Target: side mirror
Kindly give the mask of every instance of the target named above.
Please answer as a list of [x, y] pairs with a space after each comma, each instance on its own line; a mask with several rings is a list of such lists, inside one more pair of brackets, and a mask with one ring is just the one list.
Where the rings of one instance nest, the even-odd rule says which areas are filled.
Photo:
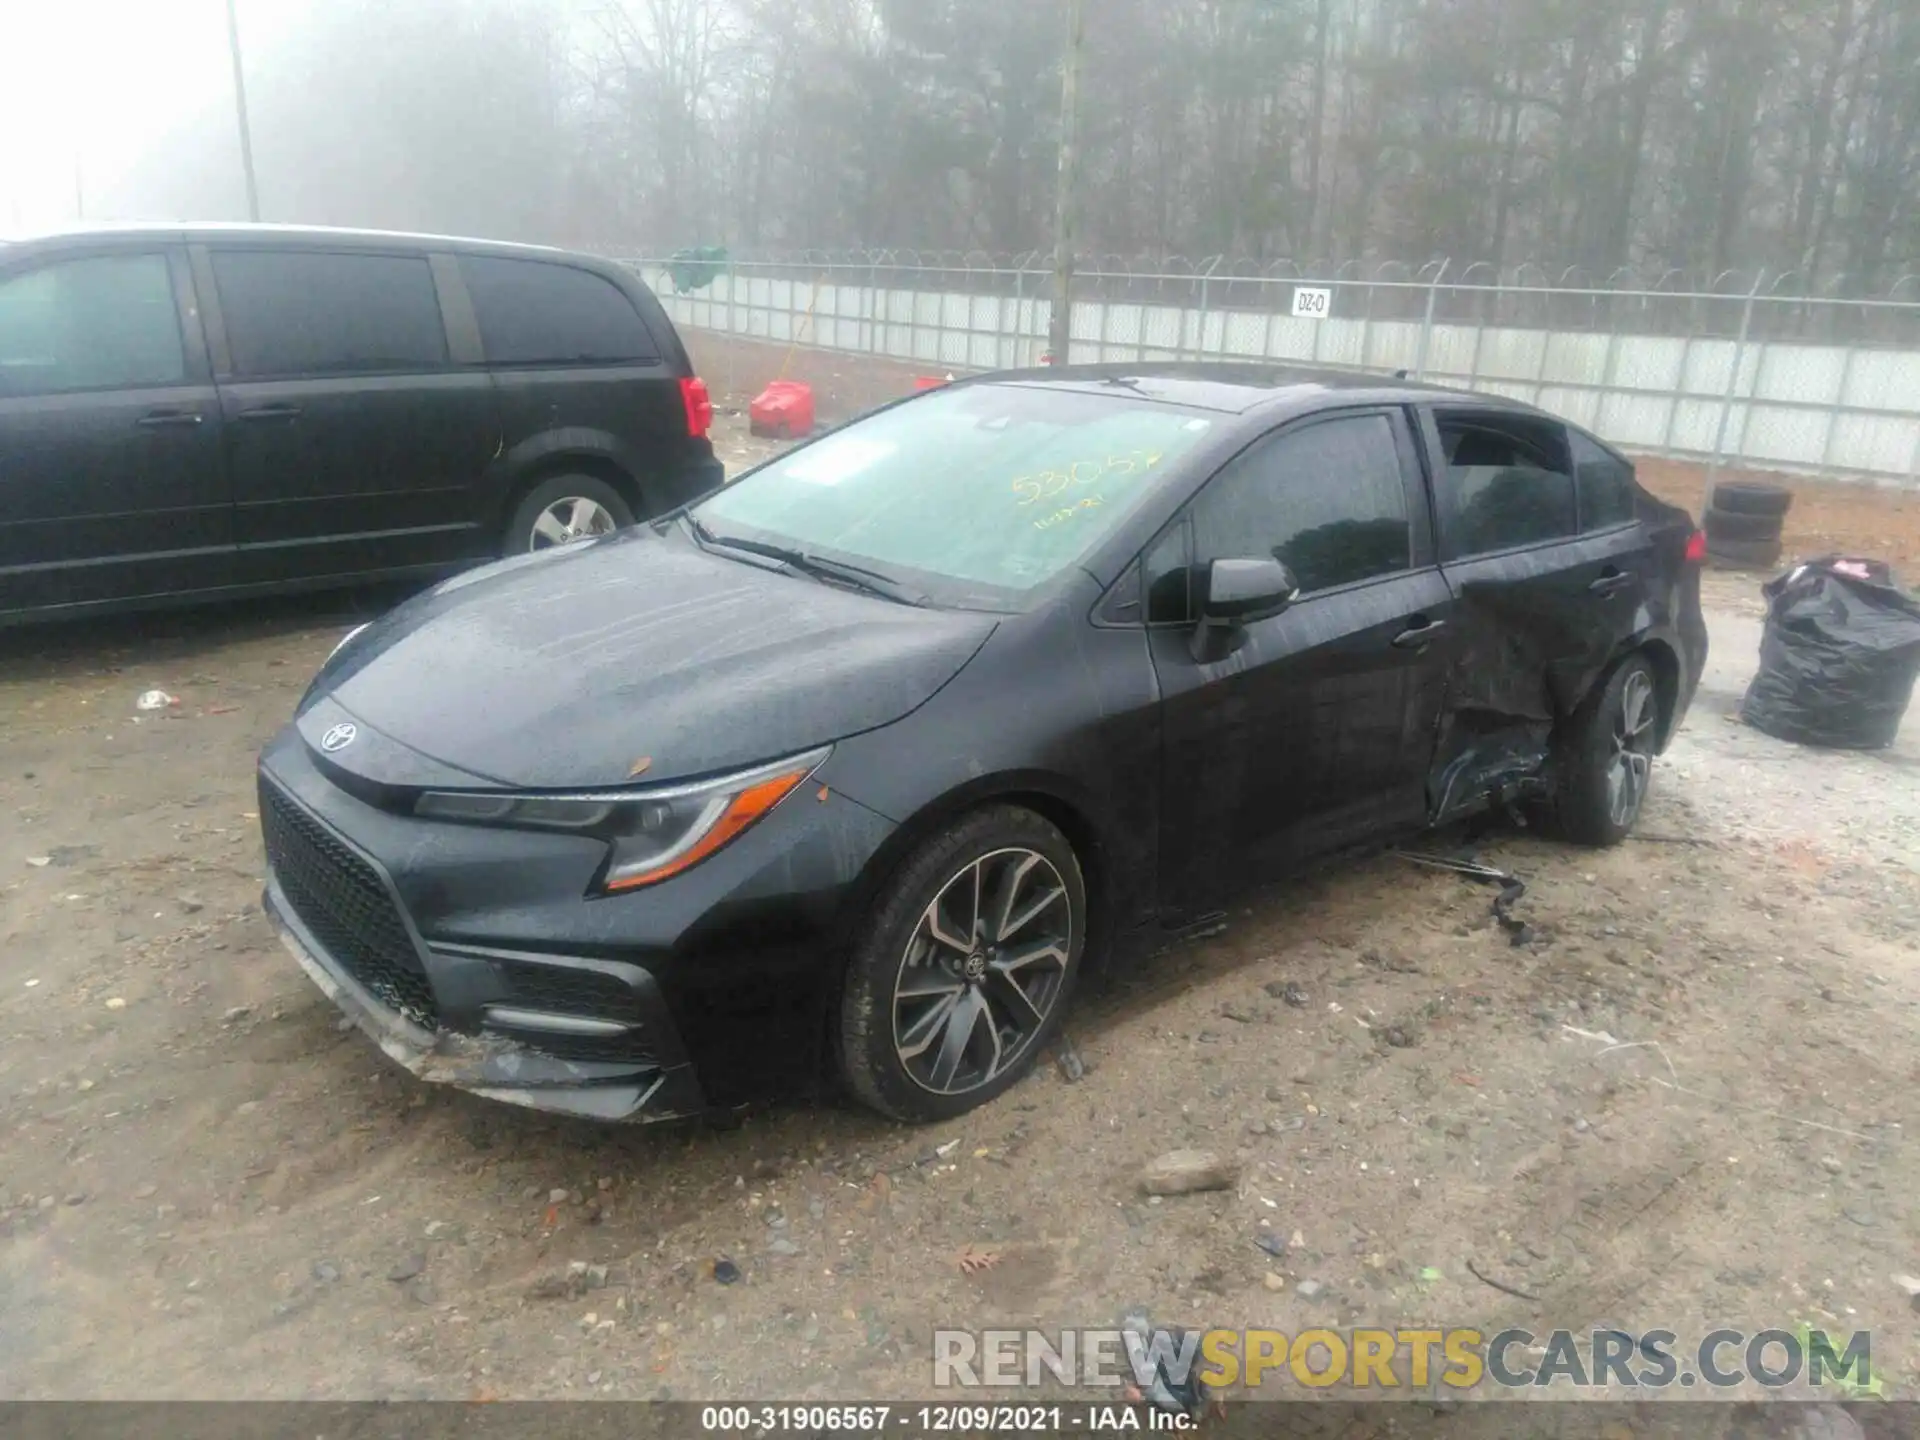
[[1278, 614], [1298, 597], [1299, 585], [1289, 567], [1274, 557], [1221, 559], [1211, 562], [1201, 609], [1203, 621], [1239, 624]]
[[1193, 634], [1192, 648], [1196, 662], [1211, 663], [1225, 657], [1235, 646], [1234, 635], [1243, 625], [1280, 614], [1298, 597], [1299, 584], [1288, 566], [1274, 557], [1217, 559], [1210, 563], [1200, 607], [1201, 619]]

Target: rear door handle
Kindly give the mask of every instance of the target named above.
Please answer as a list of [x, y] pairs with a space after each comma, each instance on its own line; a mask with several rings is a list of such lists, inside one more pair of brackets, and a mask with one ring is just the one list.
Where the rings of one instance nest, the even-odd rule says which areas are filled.
[[1637, 577], [1632, 571], [1614, 571], [1604, 574], [1589, 585], [1589, 592], [1602, 597], [1612, 596], [1632, 585]]
[[162, 409], [149, 412], [136, 422], [139, 426], [152, 428], [182, 426], [197, 426], [203, 423], [203, 415], [197, 412]]
[[1442, 621], [1430, 621], [1411, 627], [1398, 635], [1391, 642], [1395, 648], [1422, 650], [1431, 644], [1446, 630], [1446, 623]]
[[301, 407], [295, 404], [272, 404], [241, 411], [237, 418], [243, 421], [261, 421], [291, 419], [297, 417], [301, 412]]

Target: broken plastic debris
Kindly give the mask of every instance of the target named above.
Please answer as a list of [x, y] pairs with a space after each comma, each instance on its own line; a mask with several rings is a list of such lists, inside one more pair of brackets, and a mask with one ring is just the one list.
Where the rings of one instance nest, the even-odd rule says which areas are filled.
[[161, 689], [152, 689], [140, 695], [136, 703], [137, 710], [146, 711], [156, 711], [179, 705], [178, 698]]

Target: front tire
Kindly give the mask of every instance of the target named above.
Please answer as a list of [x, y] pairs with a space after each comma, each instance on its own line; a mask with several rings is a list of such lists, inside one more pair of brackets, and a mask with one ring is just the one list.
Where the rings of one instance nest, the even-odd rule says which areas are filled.
[[1616, 845], [1630, 833], [1643, 807], [1650, 784], [1660, 713], [1658, 682], [1653, 666], [1644, 656], [1634, 654], [1617, 665], [1574, 714], [1556, 749], [1556, 788], [1548, 813], [1549, 828], [1566, 840], [1598, 847]]
[[575, 474], [554, 476], [536, 485], [519, 503], [507, 527], [502, 554], [509, 557], [604, 535], [633, 524], [635, 518], [628, 503], [613, 486], [595, 476]]
[[1015, 1083], [1058, 1031], [1077, 979], [1086, 932], [1087, 902], [1083, 875], [1072, 847], [1054, 825], [1029, 810], [1000, 804], [966, 815], [920, 844], [883, 888], [853, 947], [840, 1009], [839, 1060], [846, 1087], [864, 1104], [895, 1119], [919, 1124], [950, 1118], [985, 1104]]

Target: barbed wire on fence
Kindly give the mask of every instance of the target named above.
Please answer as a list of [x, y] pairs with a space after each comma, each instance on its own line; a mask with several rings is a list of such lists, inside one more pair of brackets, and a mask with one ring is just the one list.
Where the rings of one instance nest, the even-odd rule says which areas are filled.
[[[1341, 310], [1373, 319], [1568, 329], [1603, 333], [1629, 326], [1654, 333], [1731, 337], [1745, 330], [1752, 338], [1894, 344], [1920, 341], [1920, 274], [1902, 274], [1877, 295], [1851, 294], [1846, 275], [1817, 292], [1802, 273], [1728, 269], [1706, 276], [1674, 268], [1619, 267], [1601, 276], [1578, 264], [1554, 266], [1531, 260], [1496, 266], [1488, 262], [1325, 261], [1231, 256], [1125, 256], [1111, 253], [1082, 257], [1075, 271], [1075, 301], [1262, 312], [1284, 311], [1295, 288], [1307, 285], [1331, 289]], [[738, 276], [1014, 299], [1045, 298], [1052, 290], [1051, 258], [1041, 254], [952, 249], [883, 248], [736, 253], [726, 264]], [[663, 268], [671, 257], [628, 253], [607, 251], [642, 270]]]

